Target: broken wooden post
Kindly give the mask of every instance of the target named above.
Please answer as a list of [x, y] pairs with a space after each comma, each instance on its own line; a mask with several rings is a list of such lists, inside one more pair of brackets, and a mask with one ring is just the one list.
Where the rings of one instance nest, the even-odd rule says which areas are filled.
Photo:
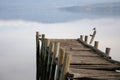
[[109, 56], [111, 48], [106, 48], [105, 52], [106, 56]]
[[64, 58], [64, 62], [62, 68], [60, 78], [60, 80], [66, 80], [66, 77], [68, 76], [66, 76], [69, 70], [70, 63], [71, 55], [70, 53], [66, 53]]
[[80, 35], [80, 40], [83, 41], [83, 35]]
[[97, 41], [94, 42], [94, 47], [98, 49], [98, 46], [99, 42]]
[[93, 44], [92, 43], [94, 39], [96, 34], [96, 30], [95, 29], [92, 35], [90, 35], [91, 37], [89, 44]]
[[85, 35], [85, 40], [86, 44], [88, 41], [88, 37], [89, 36]]

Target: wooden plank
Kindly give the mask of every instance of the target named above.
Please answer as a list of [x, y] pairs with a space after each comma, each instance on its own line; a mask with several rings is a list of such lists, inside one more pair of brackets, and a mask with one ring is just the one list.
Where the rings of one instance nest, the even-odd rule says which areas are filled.
[[112, 76], [108, 77], [103, 77], [105, 76], [101, 77], [86, 77], [74, 78], [68, 78], [71, 80], [120, 80], [120, 77], [110, 77]]
[[105, 53], [100, 50], [95, 48], [92, 46], [88, 44], [87, 44], [81, 40], [80, 39], [76, 40], [81, 44], [82, 44], [86, 47], [92, 49], [95, 53], [99, 55], [108, 61], [114, 64], [119, 64], [120, 66], [120, 61], [113, 60], [111, 59], [107, 56], [106, 55]]
[[100, 56], [96, 54], [92, 51], [78, 51], [80, 52], [76, 51], [65, 51], [71, 54], [73, 56]]
[[[72, 46], [76, 46], [83, 47], [83, 45], [82, 44], [78, 44], [80, 43], [75, 39], [51, 39], [52, 42], [60, 42], [61, 43], [61, 47], [67, 46], [67, 47]], [[70, 46], [68, 46], [68, 45], [69, 45]]]
[[83, 48], [77, 47], [78, 48], [70, 47], [70, 51], [90, 51], [92, 50], [87, 48]]
[[[78, 42], [74, 39], [68, 40], [69, 39], [65, 40], [64, 40], [60, 39], [62, 40], [55, 40], [53, 41], [58, 41], [60, 42], [62, 47], [66, 49], [66, 52], [70, 53], [72, 56], [70, 68], [76, 68], [74, 73], [76, 77], [76, 74], [79, 76], [75, 78], [81, 78], [86, 77], [91, 78], [95, 78], [95, 80], [99, 79], [102, 80], [119, 80], [120, 78], [117, 76], [120, 76], [120, 73], [116, 73], [115, 71], [109, 71], [112, 70], [120, 69], [120, 66], [116, 65], [113, 64], [115, 63], [111, 63], [113, 62], [109, 60], [111, 59], [108, 59], [106, 55], [101, 51], [97, 49], [92, 48], [88, 46], [88, 47], [83, 44], [82, 44]], [[73, 64], [77, 64], [78, 65], [73, 65]]]
[[89, 57], [77, 56], [72, 56], [71, 61], [71, 63], [76, 64], [112, 64], [106, 60], [99, 57], [91, 57], [87, 56]]
[[119, 65], [111, 64], [105, 65], [99, 64], [95, 64], [97, 65], [70, 65], [71, 68], [82, 69], [90, 69], [103, 70], [120, 70], [120, 66]]
[[103, 79], [107, 78], [105, 79], [114, 78], [119, 78], [120, 80], [120, 73], [119, 73], [112, 71], [108, 71], [98, 70], [94, 70], [82, 69], [78, 69], [70, 68], [70, 72], [73, 74], [75, 74], [74, 77], [75, 78], [89, 77], [90, 78], [96, 78], [101, 79], [99, 78]]

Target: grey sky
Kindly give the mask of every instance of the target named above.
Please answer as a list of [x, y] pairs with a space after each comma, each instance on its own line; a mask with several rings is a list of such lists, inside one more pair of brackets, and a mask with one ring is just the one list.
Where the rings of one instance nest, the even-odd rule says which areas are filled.
[[[83, 15], [81, 11], [80, 13], [73, 13], [65, 11], [60, 10], [59, 8], [67, 7], [78, 6], [93, 4], [105, 3], [116, 2], [120, 2], [119, 0], [76, 0], [78, 1], [72, 0], [57, 0], [59, 1], [53, 0], [1, 0], [0, 3], [0, 19], [5, 20], [17, 20], [17, 19], [21, 20], [34, 21], [48, 23], [65, 22], [77, 20], [84, 18], [95, 18], [96, 16], [97, 11], [93, 13], [95, 14], [90, 15], [92, 14], [88, 15], [90, 14], [84, 14], [87, 13], [83, 11]], [[79, 14], [81, 13], [81, 15]]]

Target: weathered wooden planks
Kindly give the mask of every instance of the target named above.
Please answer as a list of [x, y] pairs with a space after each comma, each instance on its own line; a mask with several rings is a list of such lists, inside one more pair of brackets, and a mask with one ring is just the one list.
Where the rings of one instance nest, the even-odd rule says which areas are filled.
[[120, 66], [113, 64], [88, 64], [84, 65], [78, 64], [80, 65], [73, 65], [69, 66], [72, 68], [81, 69], [87, 69], [100, 70], [120, 70]]
[[107, 60], [100, 58], [102, 57], [97, 57], [85, 56], [86, 57], [82, 56], [72, 56], [71, 63], [72, 64], [112, 64], [110, 62], [106, 61]]
[[[108, 57], [104, 57], [105, 53], [104, 55], [102, 54], [104, 53], [99, 52], [99, 49], [97, 54], [97, 51], [96, 51], [98, 47], [97, 46], [95, 50], [91, 48], [86, 46], [86, 45], [79, 43], [77, 40], [73, 39], [67, 39], [61, 40], [63, 39], [57, 40], [59, 39], [55, 40], [56, 39], [52, 40], [54, 42], [59, 41], [61, 43], [61, 47], [65, 48], [66, 52], [71, 54], [72, 55], [70, 63], [70, 68], [69, 73], [74, 74], [73, 80], [119, 80], [120, 78], [120, 73], [115, 72], [115, 70], [119, 70], [120, 69], [120, 65], [119, 65], [112, 63], [112, 60], [108, 59], [109, 60], [105, 59]], [[101, 55], [102, 55], [103, 55], [102, 57]]]
[[[40, 59], [40, 61], [36, 60], [38, 65], [39, 63], [40, 67], [37, 66], [37, 71], [38, 70], [36, 78], [38, 80], [67, 80], [71, 79], [76, 80], [120, 80], [120, 73], [118, 72], [116, 72], [116, 70], [120, 70], [120, 62], [115, 61], [110, 58], [109, 55], [108, 56], [110, 50], [108, 50], [107, 49], [106, 54], [103, 52], [97, 49], [97, 46], [92, 46], [87, 44], [87, 38], [84, 43], [82, 36], [80, 40], [72, 39], [50, 39], [50, 42], [48, 39], [47, 40], [43, 34], [41, 39], [37, 31], [36, 40], [36, 48], [37, 48], [36, 53], [40, 55], [35, 56], [38, 58], [36, 59]], [[41, 40], [42, 45], [40, 46], [41, 45], [37, 42], [41, 42], [38, 40]], [[55, 46], [51, 46], [54, 44], [55, 44]], [[40, 47], [38, 49], [37, 45], [38, 46]], [[71, 59], [70, 57], [71, 55]], [[39, 73], [41, 74], [38, 74]]]
[[70, 68], [71, 73], [74, 74], [74, 78], [79, 78], [77, 79], [84, 77], [93, 78], [105, 80], [104, 79], [110, 80], [108, 79], [119, 80], [120, 80], [120, 73], [114, 72], [116, 71], [110, 71], [98, 70], [94, 70], [84, 69], [80, 69]]

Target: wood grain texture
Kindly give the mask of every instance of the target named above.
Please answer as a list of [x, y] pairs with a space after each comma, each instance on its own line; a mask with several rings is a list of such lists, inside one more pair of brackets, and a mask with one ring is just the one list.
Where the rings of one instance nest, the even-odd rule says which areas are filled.
[[71, 56], [70, 67], [69, 73], [74, 75], [74, 77], [69, 77], [72, 78], [74, 80], [120, 80], [120, 73], [119, 73], [114, 70], [120, 70], [120, 63], [116, 61], [110, 59], [101, 51], [94, 48], [94, 46], [92, 47], [90, 46], [89, 48], [89, 45], [87, 46], [81, 42], [74, 39], [51, 39], [52, 42], [60, 42], [62, 49], [63, 47], [66, 51], [66, 53], [70, 53], [72, 57]]

